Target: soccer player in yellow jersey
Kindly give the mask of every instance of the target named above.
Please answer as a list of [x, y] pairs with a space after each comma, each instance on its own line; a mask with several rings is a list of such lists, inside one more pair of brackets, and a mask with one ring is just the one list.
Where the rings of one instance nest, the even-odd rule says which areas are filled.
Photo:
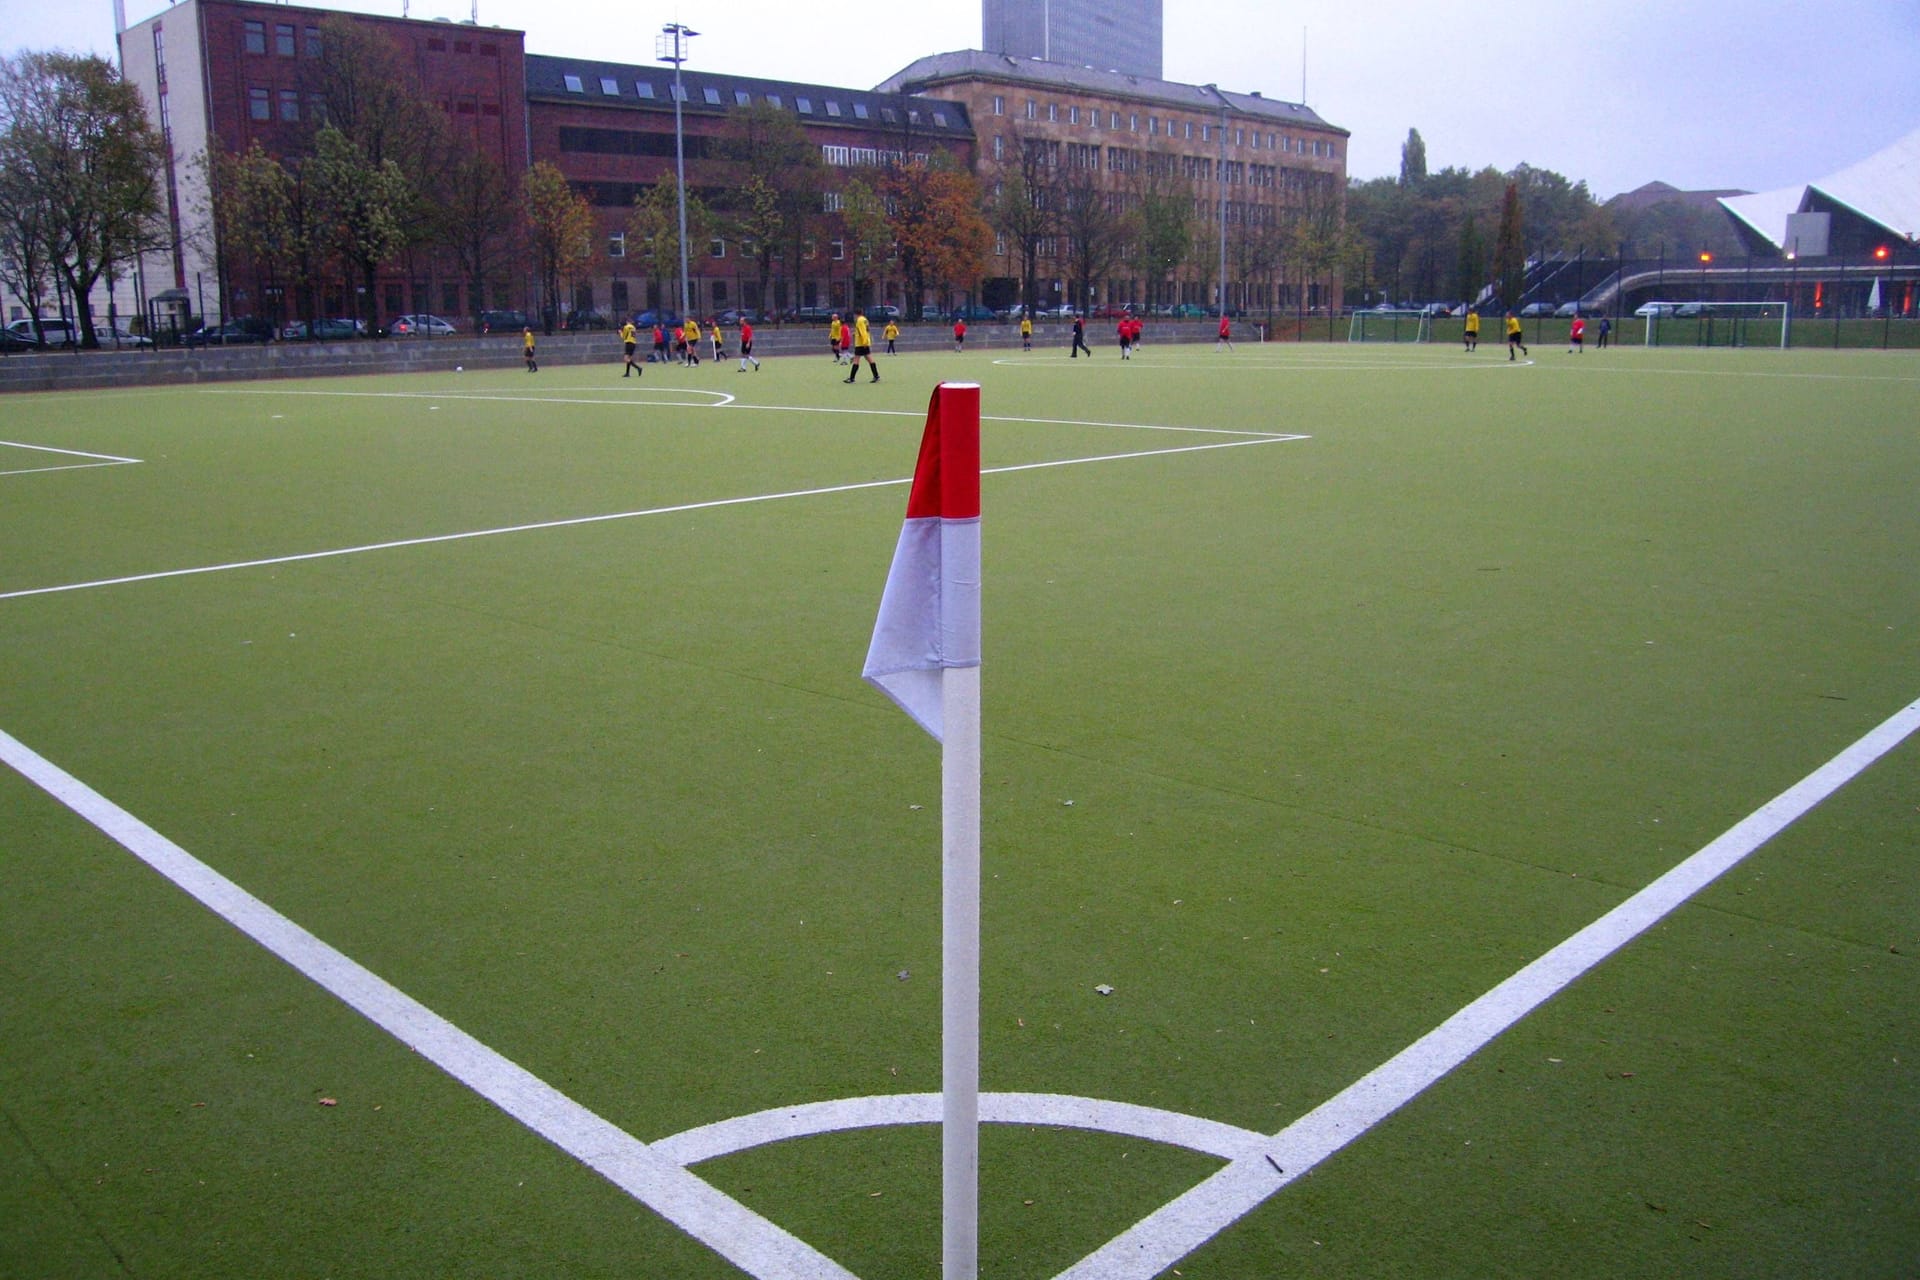
[[1515, 347], [1523, 355], [1529, 355], [1528, 349], [1523, 341], [1521, 321], [1509, 310], [1505, 316], [1505, 329], [1509, 352], [1510, 361], [1515, 359]]
[[1465, 317], [1463, 332], [1464, 348], [1466, 352], [1476, 352], [1480, 328], [1480, 318], [1476, 309], [1470, 306]]
[[841, 319], [836, 311], [832, 316], [829, 326], [829, 338], [830, 350], [833, 360], [837, 365], [840, 361], [845, 333]]
[[684, 322], [682, 336], [685, 347], [685, 362], [688, 368], [699, 364], [698, 345], [701, 335], [697, 321], [690, 315]]
[[635, 357], [637, 346], [637, 331], [630, 318], [621, 328], [620, 335], [623, 346], [625, 359], [625, 370], [622, 378], [638, 374], [643, 376], [644, 370], [635, 363]]
[[1022, 343], [1023, 352], [1031, 352], [1033, 328], [1030, 313], [1023, 311], [1019, 328]]
[[536, 345], [535, 337], [530, 327], [525, 327], [523, 335], [524, 356], [528, 373], [538, 372], [537, 360], [535, 355]]
[[859, 368], [859, 360], [864, 357], [871, 373], [871, 382], [876, 383], [881, 379], [872, 355], [869, 325], [863, 310], [855, 309], [851, 337], [852, 351], [850, 375], [844, 380], [850, 384], [856, 381]]
[[886, 343], [886, 353], [890, 355], [897, 354], [895, 344], [900, 332], [898, 325], [894, 320], [889, 319], [883, 332], [883, 337]]

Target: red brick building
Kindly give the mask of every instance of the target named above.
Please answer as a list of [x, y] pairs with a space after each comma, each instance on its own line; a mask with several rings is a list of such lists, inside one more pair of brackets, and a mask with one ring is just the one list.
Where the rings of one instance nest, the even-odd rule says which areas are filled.
[[[836, 191], [851, 174], [893, 159], [945, 150], [963, 168], [973, 163], [973, 129], [965, 106], [872, 91], [683, 70], [681, 110], [689, 190], [711, 207], [725, 207], [727, 196], [712, 159], [717, 141], [730, 130], [729, 113], [761, 105], [794, 113], [808, 138], [820, 147], [828, 175], [821, 197], [822, 223], [801, 263], [784, 263], [761, 298], [757, 269], [734, 239], [722, 233], [688, 249], [692, 309], [700, 316], [740, 306], [776, 312], [805, 307], [845, 308], [853, 300], [851, 275], [835, 228]], [[620, 315], [659, 306], [679, 310], [677, 271], [670, 289], [631, 263], [623, 238], [634, 199], [675, 167], [674, 72], [670, 66], [640, 66], [531, 55], [527, 59], [528, 124], [533, 156], [553, 162], [596, 208], [605, 250], [574, 288], [574, 307]], [[883, 270], [860, 301], [903, 303], [903, 284]]]

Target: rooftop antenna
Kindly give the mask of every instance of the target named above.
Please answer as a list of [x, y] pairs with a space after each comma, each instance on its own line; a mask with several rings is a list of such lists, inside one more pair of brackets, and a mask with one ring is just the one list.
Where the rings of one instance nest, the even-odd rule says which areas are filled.
[[1307, 105], [1307, 27], [1303, 24], [1302, 39], [1302, 76], [1301, 101], [1302, 106]]

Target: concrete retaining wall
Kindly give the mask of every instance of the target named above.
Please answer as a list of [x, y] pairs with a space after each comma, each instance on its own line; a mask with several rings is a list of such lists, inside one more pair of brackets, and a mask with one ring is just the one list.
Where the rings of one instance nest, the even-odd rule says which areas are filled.
[[[471, 370], [521, 367], [520, 341], [510, 336], [460, 337], [328, 342], [277, 342], [263, 345], [154, 350], [60, 351], [0, 357], [0, 392], [105, 388], [284, 378], [447, 371], [458, 365]], [[622, 357], [617, 332], [540, 335], [537, 352], [543, 367], [605, 363], [616, 368]], [[756, 356], [827, 355], [825, 328], [761, 328], [756, 331]], [[980, 324], [969, 326], [968, 350], [1017, 350], [1020, 338], [1014, 325]], [[949, 351], [951, 342], [947, 328], [924, 325], [905, 328], [899, 343], [901, 351]], [[1148, 326], [1148, 343], [1211, 339], [1211, 325], [1162, 321]], [[1036, 326], [1035, 345], [1038, 349], [1066, 348], [1070, 327], [1051, 322]], [[1096, 349], [1111, 345], [1111, 323], [1096, 320], [1088, 325], [1089, 341]], [[729, 329], [729, 342], [737, 340], [737, 330]]]

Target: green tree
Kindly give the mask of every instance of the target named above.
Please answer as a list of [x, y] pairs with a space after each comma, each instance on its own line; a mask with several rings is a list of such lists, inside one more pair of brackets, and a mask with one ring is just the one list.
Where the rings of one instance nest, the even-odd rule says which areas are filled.
[[1524, 286], [1526, 256], [1523, 237], [1522, 210], [1518, 181], [1508, 181], [1503, 198], [1495, 248], [1495, 272], [1498, 296], [1503, 310], [1509, 310], [1517, 303]]
[[1486, 278], [1486, 248], [1475, 216], [1470, 212], [1461, 225], [1454, 274], [1453, 296], [1457, 299], [1470, 302], [1476, 300]]
[[596, 228], [592, 208], [585, 198], [573, 190], [561, 172], [552, 162], [540, 161], [529, 170], [522, 187], [530, 247], [542, 287], [544, 328], [550, 334], [561, 312], [562, 296], [561, 280], [573, 277], [592, 260]]
[[493, 157], [475, 146], [458, 155], [446, 174], [440, 197], [434, 204], [436, 223], [435, 240], [448, 247], [468, 285], [468, 295], [476, 320], [484, 308], [488, 282], [517, 257], [525, 242], [526, 212], [516, 186]]
[[1083, 311], [1091, 309], [1097, 282], [1109, 276], [1121, 262], [1133, 233], [1130, 221], [1123, 213], [1118, 193], [1109, 192], [1100, 184], [1098, 172], [1090, 167], [1068, 168], [1059, 185], [1058, 229], [1063, 261], [1070, 279], [1072, 301]]
[[840, 214], [847, 260], [851, 273], [851, 298], [854, 305], [866, 305], [872, 301], [871, 292], [876, 266], [888, 258], [892, 245], [892, 233], [883, 198], [867, 183], [857, 178], [848, 182], [842, 190]]
[[1164, 301], [1167, 282], [1193, 252], [1194, 232], [1192, 193], [1175, 179], [1168, 157], [1149, 152], [1135, 176], [1134, 191], [1136, 213], [1134, 259], [1149, 277], [1149, 304]]
[[1045, 257], [1044, 251], [1057, 233], [1055, 177], [1060, 143], [1048, 139], [1016, 134], [1013, 139], [1015, 155], [994, 170], [992, 194], [987, 207], [987, 220], [992, 229], [1008, 247], [1018, 265], [1022, 305], [1032, 310], [1037, 304], [1037, 280]]
[[309, 182], [308, 166], [299, 162], [281, 162], [255, 141], [244, 153], [214, 152], [210, 154], [214, 215], [219, 243], [254, 269], [261, 297], [269, 280], [293, 286], [296, 313], [310, 322], [317, 319], [319, 276], [329, 255], [327, 212]]
[[818, 234], [822, 215], [822, 195], [828, 185], [827, 168], [819, 146], [809, 139], [794, 113], [760, 102], [728, 112], [725, 130], [713, 141], [713, 156], [723, 164], [726, 177], [724, 205], [716, 211], [733, 237], [751, 243], [762, 305], [766, 305], [775, 262], [785, 261], [797, 289], [805, 245]]
[[378, 266], [395, 255], [405, 243], [403, 217], [414, 195], [398, 163], [390, 158], [377, 163], [347, 135], [328, 124], [316, 133], [314, 155], [308, 160], [313, 186], [325, 211], [320, 231], [320, 244], [357, 272], [363, 297], [362, 317], [373, 330], [381, 321], [381, 305], [374, 286]]
[[1410, 128], [1402, 148], [1399, 184], [1404, 187], [1417, 187], [1427, 178], [1427, 162], [1424, 142], [1417, 128]]
[[118, 264], [162, 242], [161, 197], [158, 176], [164, 156], [164, 143], [149, 124], [137, 90], [121, 78], [112, 64], [96, 56], [28, 52], [0, 62], [0, 174], [7, 175], [0, 197], [21, 219], [7, 234], [9, 271], [27, 285], [46, 275], [58, 275], [72, 299], [82, 346], [98, 348], [91, 305], [92, 288]]
[[[667, 288], [669, 281], [677, 285], [681, 266], [678, 183], [675, 171], [669, 169], [650, 187], [636, 195], [626, 226], [629, 259], [636, 258], [651, 282], [658, 297], [673, 297], [673, 308], [681, 302], [677, 290]], [[689, 250], [712, 239], [717, 221], [700, 197], [689, 190], [686, 201], [686, 221]]]

